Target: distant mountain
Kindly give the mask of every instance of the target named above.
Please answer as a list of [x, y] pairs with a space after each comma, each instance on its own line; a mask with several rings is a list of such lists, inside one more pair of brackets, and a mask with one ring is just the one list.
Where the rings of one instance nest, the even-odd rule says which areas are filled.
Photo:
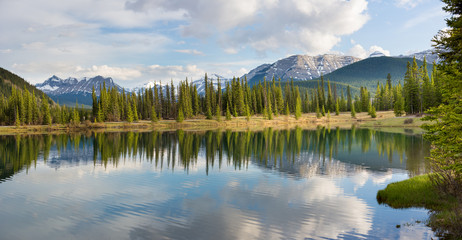
[[[209, 74], [211, 75], [207, 75], [207, 76], [209, 83], [212, 82], [215, 89], [219, 88], [218, 87], [218, 79], [220, 79], [220, 82], [221, 88], [223, 91], [226, 87], [227, 82], [229, 82], [231, 85], [232, 79], [233, 78], [226, 78], [217, 74]], [[195, 84], [199, 95], [205, 95], [205, 75], [204, 77], [198, 80], [194, 80], [192, 83], [194, 86]]]
[[253, 85], [264, 79], [270, 80], [274, 77], [286, 81], [291, 79], [298, 80], [309, 80], [314, 79], [331, 72], [335, 70], [361, 60], [355, 57], [330, 54], [326, 54], [324, 55], [313, 56], [305, 55], [294, 55], [277, 61], [271, 64], [263, 64], [252, 70], [247, 74], [242, 77], [247, 77], [249, 85]]
[[435, 50], [430, 49], [428, 50], [427, 50], [411, 54], [407, 55], [400, 55], [397, 57], [404, 58], [412, 58], [415, 56], [417, 60], [423, 61], [424, 57], [426, 58], [427, 63], [431, 63], [436, 62], [434, 63], [439, 63], [441, 59], [439, 57], [436, 53], [432, 52]]
[[377, 51], [374, 52], [369, 55], [369, 58], [374, 57], [381, 57], [386, 56], [383, 52]]
[[90, 105], [92, 104], [92, 88], [94, 85], [96, 94], [99, 96], [100, 92], [100, 86], [102, 87], [104, 82], [107, 89], [115, 87], [120, 93], [124, 89], [114, 82], [112, 78], [105, 78], [101, 76], [97, 76], [92, 78], [84, 78], [80, 80], [70, 77], [66, 79], [62, 79], [56, 76], [53, 76], [48, 79], [42, 83], [36, 85], [36, 87], [44, 92], [49, 96], [55, 101], [64, 104], [74, 106], [77, 100], [79, 104]]
[[[212, 82], [215, 89], [215, 91], [218, 87], [218, 79], [220, 79], [221, 87], [222, 91], [226, 88], [226, 83], [229, 82], [231, 83], [232, 79], [228, 78], [226, 78], [217, 74], [208, 74], [207, 76], [209, 83]], [[190, 82], [191, 85], [196, 85], [197, 90], [199, 95], [205, 95], [205, 76], [200, 79]], [[138, 94], [139, 92], [143, 93], [145, 89], [153, 88], [155, 84], [158, 88], [160, 87], [160, 83], [156, 82], [147, 82], [140, 86], [133, 88], [132, 91]], [[166, 84], [162, 84], [163, 90], [165, 94], [166, 86]]]
[[[413, 58], [409, 58], [387, 57], [384, 56], [380, 57], [376, 57], [368, 58], [336, 70], [323, 76], [325, 81], [329, 80], [343, 85], [349, 85], [353, 87], [359, 88], [363, 86], [367, 87], [370, 92], [375, 92], [378, 81], [382, 83], [386, 83], [386, 78], [389, 72], [390, 73], [394, 84], [397, 84], [399, 80], [403, 85], [403, 80], [407, 67], [407, 61], [412, 62]], [[316, 87], [318, 79], [310, 81], [300, 81], [294, 83], [301, 87]], [[432, 64], [428, 64], [427, 68], [430, 72], [432, 69]], [[422, 64], [422, 61], [416, 60], [419, 66]]]
[[36, 88], [36, 87], [17, 75], [5, 69], [1, 68], [0, 69], [0, 95], [2, 95], [6, 97], [10, 96], [12, 91], [12, 87], [15, 87], [22, 90], [26, 90], [27, 89], [30, 93], [35, 92], [35, 96], [40, 99], [43, 93], [41, 90]]

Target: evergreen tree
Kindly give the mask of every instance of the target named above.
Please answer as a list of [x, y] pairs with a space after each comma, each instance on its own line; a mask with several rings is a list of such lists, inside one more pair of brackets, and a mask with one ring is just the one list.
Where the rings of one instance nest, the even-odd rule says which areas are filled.
[[51, 115], [49, 106], [48, 101], [44, 93], [42, 96], [42, 101], [41, 99], [42, 104], [41, 109], [43, 115], [43, 119], [42, 121], [44, 125], [51, 125], [52, 123]]
[[15, 126], [18, 127], [21, 125], [20, 117], [19, 115], [19, 111], [17, 107], [16, 106], [16, 110], [15, 113], [16, 111], [15, 122]]
[[295, 114], [295, 118], [298, 120], [301, 116], [302, 112], [301, 111], [301, 100], [299, 94], [296, 99]]
[[219, 123], [221, 120], [221, 110], [219, 105], [217, 103], [216, 110], [216, 114], [215, 112], [216, 119]]
[[339, 100], [337, 100], [335, 109], [336, 115], [337, 117], [339, 115], [340, 111]]
[[392, 82], [391, 75], [389, 72], [387, 75], [387, 84], [390, 90], [392, 87]]
[[250, 112], [250, 108], [247, 104], [246, 106], [246, 120], [249, 121], [250, 121], [251, 113]]
[[179, 111], [177, 115], [176, 121], [180, 123], [184, 121], [184, 116], [183, 109], [181, 108], [179, 108]]
[[316, 108], [316, 118], [319, 119], [323, 116], [322, 115], [319, 108], [319, 105], [317, 105]]
[[402, 116], [404, 112], [404, 100], [402, 94], [401, 96], [401, 92], [398, 93], [400, 94], [398, 94], [394, 104], [394, 110], [395, 116]]
[[80, 122], [80, 118], [78, 108], [78, 104], [76, 101], [76, 106], [74, 108], [72, 118], [73, 124], [79, 124]]
[[377, 117], [376, 112], [375, 106], [373, 106], [372, 105], [370, 114], [371, 118], [376, 118]]
[[132, 105], [130, 101], [126, 104], [128, 105], [127, 110], [127, 114], [126, 121], [130, 123], [133, 122], [134, 118], [134, 114], [132, 110]]
[[349, 110], [351, 110], [352, 104], [352, 99], [350, 87], [348, 84], [347, 89], [347, 110], [346, 108], [347, 112]]
[[289, 108], [288, 103], [286, 103], [285, 114], [287, 116], [291, 115], [290, 114], [290, 112]]
[[158, 120], [157, 114], [155, 106], [155, 104], [153, 104], [151, 110], [151, 121], [153, 122], [157, 122]]
[[226, 120], [229, 120], [227, 121], [231, 120], [231, 114], [229, 109], [229, 105], [227, 105], [226, 116]]
[[352, 118], [356, 118], [356, 113], [354, 104], [352, 104], [351, 107], [351, 114]]

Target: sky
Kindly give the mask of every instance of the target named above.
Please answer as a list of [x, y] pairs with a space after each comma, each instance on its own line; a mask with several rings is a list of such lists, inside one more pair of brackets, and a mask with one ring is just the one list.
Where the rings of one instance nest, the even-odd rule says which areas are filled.
[[330, 53], [348, 55], [364, 58], [376, 50], [392, 56], [431, 49], [431, 38], [440, 30], [445, 28], [445, 20], [448, 16], [442, 9], [443, 4], [436, 0], [242, 0], [70, 0], [63, 1], [49, 0], [0, 0], [0, 66], [22, 77], [33, 84], [42, 82], [53, 75], [63, 78], [72, 77], [92, 77], [98, 75], [112, 78], [122, 87], [135, 87], [151, 81], [177, 82], [186, 78], [196, 80], [207, 74], [215, 73], [225, 77], [239, 77], [261, 64], [271, 63], [294, 54], [320, 55]]

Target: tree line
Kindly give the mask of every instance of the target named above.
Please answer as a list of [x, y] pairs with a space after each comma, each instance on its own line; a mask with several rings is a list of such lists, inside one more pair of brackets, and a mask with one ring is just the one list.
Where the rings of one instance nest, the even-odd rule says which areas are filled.
[[261, 115], [270, 120], [279, 115], [292, 115], [297, 119], [304, 113], [315, 113], [318, 118], [331, 114], [350, 111], [353, 117], [360, 112], [368, 112], [372, 117], [376, 117], [376, 111], [394, 110], [396, 115], [422, 113], [429, 108], [437, 106], [441, 103], [442, 96], [438, 70], [434, 66], [430, 78], [427, 73], [427, 65], [425, 59], [422, 65], [418, 67], [415, 57], [413, 63], [408, 63], [403, 85], [399, 83], [393, 87], [389, 73], [385, 84], [378, 83], [374, 97], [364, 86], [360, 88], [359, 94], [352, 95], [350, 87], [337, 89], [337, 85], [321, 77], [316, 88], [300, 88], [294, 85], [294, 80], [283, 82], [274, 78], [270, 81], [263, 80], [251, 87], [247, 84], [247, 78], [235, 78], [222, 84], [219, 78], [215, 81], [205, 75], [204, 82], [204, 94], [199, 94], [197, 86], [186, 80], [180, 82], [176, 87], [172, 82], [166, 85], [156, 84], [151, 88], [141, 90], [137, 93], [133, 92], [120, 92], [115, 88], [109, 88], [103, 83], [98, 97], [93, 86], [92, 93], [92, 107], [90, 111], [77, 104], [73, 108], [57, 104], [50, 104], [44, 94], [38, 99], [34, 91], [23, 90], [13, 87], [10, 97], [0, 96], [0, 125], [19, 125], [78, 124], [86, 120], [95, 122], [120, 121], [134, 122], [140, 120], [146, 120], [157, 121], [161, 119], [175, 119], [180, 122], [184, 120], [202, 116], [220, 121], [223, 116], [227, 121], [233, 117], [245, 116], [248, 120], [253, 115]]

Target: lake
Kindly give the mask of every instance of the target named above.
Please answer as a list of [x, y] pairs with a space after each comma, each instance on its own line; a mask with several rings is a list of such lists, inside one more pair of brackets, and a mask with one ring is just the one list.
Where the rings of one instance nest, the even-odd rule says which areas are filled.
[[368, 129], [335, 129], [318, 128], [314, 130], [301, 129], [279, 130], [269, 128], [262, 131], [219, 131], [188, 132], [182, 130], [171, 132], [129, 132], [56, 135], [0, 136], [0, 239], [305, 239], [429, 239], [435, 235], [423, 222], [429, 217], [426, 209], [412, 209], [396, 210], [376, 202], [376, 193], [390, 183], [428, 172], [429, 143], [420, 135], [412, 132], [392, 133]]

